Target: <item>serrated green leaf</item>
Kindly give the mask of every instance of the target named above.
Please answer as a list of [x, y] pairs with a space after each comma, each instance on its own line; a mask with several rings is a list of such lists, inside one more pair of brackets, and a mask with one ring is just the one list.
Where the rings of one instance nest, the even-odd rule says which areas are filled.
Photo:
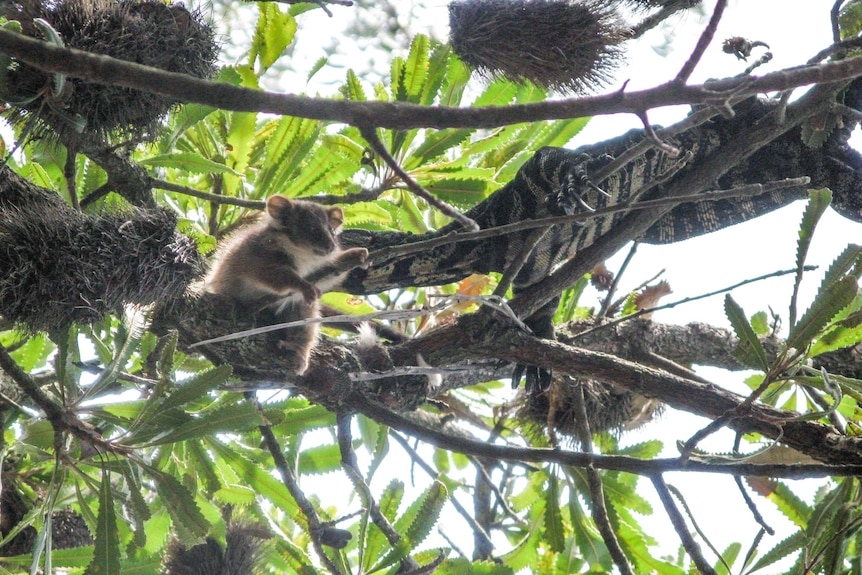
[[358, 202], [344, 207], [345, 220], [344, 221], [346, 227], [354, 227], [373, 222], [381, 226], [392, 226], [393, 222], [391, 215], [385, 208], [374, 202]]
[[171, 394], [165, 398], [161, 405], [161, 411], [167, 411], [183, 408], [188, 402], [196, 400], [205, 395], [209, 392], [226, 383], [232, 372], [231, 365], [221, 365], [199, 373], [183, 382], [179, 382]]
[[418, 104], [420, 102], [428, 72], [429, 60], [429, 40], [427, 36], [419, 34], [414, 37], [404, 68], [404, 89], [407, 102]]
[[[229, 129], [227, 137], [227, 156], [225, 162], [225, 166], [238, 173], [244, 173], [248, 166], [251, 150], [253, 149], [257, 119], [257, 113], [239, 112], [232, 112], [228, 114], [230, 119]], [[230, 173], [225, 173], [225, 194], [230, 195], [238, 195], [241, 182]]]
[[260, 426], [265, 422], [252, 403], [243, 402], [237, 404], [224, 406], [207, 412], [200, 416], [194, 418], [175, 429], [167, 431], [149, 442], [148, 446], [155, 446], [208, 437], [218, 433], [229, 432], [237, 432]]
[[740, 307], [728, 293], [725, 297], [725, 312], [739, 340], [738, 347], [733, 354], [741, 361], [748, 366], [768, 372], [769, 366], [765, 350], [748, 321], [741, 307]]
[[367, 99], [364, 89], [357, 75], [351, 68], [347, 70], [346, 84], [340, 89], [346, 99], [354, 101], [366, 101]]
[[328, 57], [322, 56], [313, 64], [308, 73], [306, 77], [307, 82], [311, 80], [317, 73], [327, 65], [328, 61]]
[[301, 474], [317, 474], [326, 473], [340, 469], [341, 461], [341, 453], [338, 444], [317, 446], [304, 449], [300, 452], [298, 460], [298, 469]]
[[434, 104], [440, 94], [441, 88], [446, 80], [450, 64], [452, 53], [451, 47], [446, 44], [442, 44], [432, 41], [432, 46], [428, 63], [427, 70], [426, 79], [423, 83], [422, 94], [418, 103], [425, 106], [429, 106]]
[[473, 107], [492, 106], [504, 106], [510, 104], [517, 94], [517, 86], [512, 82], [505, 80], [496, 80], [489, 85], [485, 90], [472, 104]]
[[792, 327], [796, 322], [796, 310], [798, 293], [802, 278], [804, 265], [816, 225], [822, 215], [831, 203], [832, 195], [829, 189], [809, 190], [809, 201], [806, 207], [798, 232], [796, 263], [797, 272], [791, 300], [790, 315], [790, 323]]
[[862, 311], [857, 311], [847, 316], [845, 319], [838, 321], [816, 341], [809, 353], [809, 357], [814, 357], [823, 353], [852, 346], [862, 341]]
[[306, 157], [311, 151], [320, 136], [321, 123], [315, 120], [292, 117], [284, 117], [275, 123], [274, 127], [266, 138], [266, 161], [259, 174], [256, 181], [256, 189], [259, 196], [264, 197], [277, 193], [285, 193], [290, 182], [299, 172]]
[[45, 366], [48, 358], [56, 348], [53, 343], [43, 334], [36, 334], [27, 338], [25, 343], [10, 353], [12, 357], [22, 370], [28, 373]]
[[313, 405], [311, 406], [284, 410], [284, 420], [273, 427], [273, 429], [278, 435], [289, 436], [293, 436], [306, 431], [321, 428], [326, 428], [334, 426], [336, 422], [336, 417], [334, 413], [319, 405]]
[[530, 507], [528, 524], [524, 536], [514, 547], [511, 551], [505, 554], [501, 558], [505, 564], [517, 572], [524, 568], [531, 567], [538, 559], [538, 551], [543, 531], [542, 526], [544, 521], [545, 511], [545, 502], [544, 498], [531, 508]]
[[325, 135], [320, 137], [320, 144], [310, 156], [306, 157], [303, 167], [287, 184], [285, 191], [290, 197], [300, 197], [328, 191], [348, 181], [361, 168], [362, 148], [355, 143], [340, 135]]
[[791, 348], [801, 349], [808, 346], [811, 340], [815, 338], [839, 312], [853, 301], [858, 291], [857, 279], [853, 277], [846, 277], [831, 284], [818, 294], [811, 306], [791, 329], [786, 345]]
[[212, 437], [207, 443], [216, 456], [226, 463], [243, 482], [243, 484], [253, 489], [261, 496], [266, 498], [292, 518], [300, 512], [296, 503], [283, 484], [270, 474], [267, 469], [253, 462], [234, 449], [230, 449]]
[[[388, 548], [388, 542], [385, 536], [377, 526], [369, 523], [369, 515], [365, 513], [360, 528], [360, 545], [363, 555], [361, 562], [365, 572], [370, 572], [370, 566], [381, 559], [384, 549]], [[396, 479], [389, 483], [379, 499], [379, 507], [382, 514], [392, 523], [396, 515], [405, 491], [404, 483]], [[364, 539], [364, 547], [362, 544]]]
[[783, 482], [776, 482], [775, 487], [767, 497], [772, 501], [783, 515], [794, 524], [799, 527], [803, 527], [807, 524], [812, 512], [812, 508], [808, 505], [792, 490]]
[[426, 189], [438, 198], [459, 208], [468, 208], [486, 198], [490, 188], [490, 181], [485, 179], [465, 178], [442, 178], [426, 185]]
[[117, 332], [115, 340], [117, 347], [113, 359], [97, 377], [82, 395], [78, 398], [77, 404], [89, 398], [98, 396], [100, 392], [115, 382], [120, 373], [125, 367], [134, 352], [135, 353], [149, 323], [149, 313], [146, 309], [139, 306], [128, 306], [123, 315], [123, 322]]
[[288, 13], [282, 12], [277, 3], [258, 3], [259, 15], [249, 59], [252, 64], [257, 59], [261, 74], [275, 63], [292, 41], [297, 29], [296, 20]]
[[514, 571], [509, 566], [491, 561], [471, 561], [465, 558], [446, 559], [434, 572], [437, 575], [514, 575]]
[[559, 503], [560, 495], [558, 481], [554, 475], [549, 477], [548, 488], [545, 499], [545, 516], [544, 521], [545, 539], [551, 551], [559, 553], [564, 550], [566, 538]]
[[84, 575], [113, 575], [120, 572], [120, 555], [119, 536], [110, 481], [110, 473], [103, 469], [99, 498], [99, 510], [97, 518], [95, 542], [92, 562], [87, 567]]
[[448, 497], [448, 492], [444, 484], [440, 481], [434, 481], [430, 487], [414, 502], [396, 522], [394, 526], [395, 530], [401, 534], [401, 539], [380, 561], [371, 571], [377, 570], [399, 561], [405, 557], [426, 538], [436, 523], [440, 512]]
[[215, 491], [213, 495], [222, 502], [229, 504], [245, 506], [253, 504], [256, 499], [256, 493], [250, 488], [240, 485], [233, 484], [221, 488]]
[[461, 129], [445, 129], [432, 132], [426, 134], [424, 141], [410, 154], [409, 158], [404, 161], [404, 167], [406, 171], [411, 171], [420, 167], [440, 157], [448, 151], [459, 146], [469, 138], [472, 132], [471, 130]]
[[208, 520], [204, 517], [191, 492], [173, 476], [148, 466], [145, 468], [147, 472], [155, 481], [158, 495], [171, 517], [173, 526], [180, 540], [187, 545], [196, 544], [207, 534], [211, 526]]
[[134, 546], [141, 548], [146, 545], [146, 534], [145, 523], [152, 515], [150, 509], [142, 495], [142, 486], [139, 474], [139, 468], [134, 467], [127, 459], [119, 462], [121, 472], [124, 478], [128, 495], [128, 501], [127, 505], [135, 527]]
[[750, 317], [750, 323], [755, 333], [759, 336], [770, 334], [770, 328], [767, 314], [763, 311], [759, 311]]
[[211, 160], [196, 153], [186, 152], [177, 152], [155, 156], [141, 160], [138, 163], [145, 166], [153, 167], [177, 169], [187, 173], [210, 174], [215, 174], [230, 173], [234, 175], [240, 176], [241, 174], [222, 163]]

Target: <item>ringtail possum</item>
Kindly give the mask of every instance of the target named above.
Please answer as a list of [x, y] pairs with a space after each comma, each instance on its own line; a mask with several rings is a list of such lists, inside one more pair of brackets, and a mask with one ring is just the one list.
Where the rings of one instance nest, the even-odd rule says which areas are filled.
[[[340, 207], [326, 207], [316, 203], [276, 195], [267, 199], [265, 211], [258, 221], [238, 230], [219, 248], [213, 265], [205, 280], [205, 291], [230, 297], [250, 313], [272, 315], [275, 322], [285, 322], [320, 316], [320, 294], [338, 287], [350, 270], [367, 265], [368, 251], [364, 248], [340, 249], [337, 236], [345, 215]], [[318, 336], [318, 323], [279, 331], [279, 346], [291, 353], [290, 368], [299, 375], [306, 371], [310, 354]]]

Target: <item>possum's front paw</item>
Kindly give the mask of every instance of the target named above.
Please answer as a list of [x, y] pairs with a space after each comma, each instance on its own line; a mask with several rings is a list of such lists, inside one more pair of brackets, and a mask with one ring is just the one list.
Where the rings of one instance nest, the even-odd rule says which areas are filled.
[[365, 248], [351, 248], [343, 253], [342, 258], [341, 258], [344, 263], [352, 268], [358, 268], [356, 267], [367, 268], [368, 266], [368, 250]]

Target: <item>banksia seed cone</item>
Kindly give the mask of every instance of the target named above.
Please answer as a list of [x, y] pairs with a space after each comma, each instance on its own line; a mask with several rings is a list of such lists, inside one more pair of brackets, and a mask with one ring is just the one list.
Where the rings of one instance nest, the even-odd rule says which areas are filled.
[[[28, 0], [20, 3], [2, 0], [0, 4], [0, 16], [20, 22], [23, 33], [42, 39], [43, 34], [33, 21], [40, 17], [57, 32], [65, 46], [201, 78], [212, 78], [218, 51], [213, 31], [198, 11], [190, 12], [180, 4], [170, 5], [158, 0], [61, 0], [57, 2]], [[82, 127], [86, 134], [138, 140], [156, 133], [165, 114], [177, 103], [162, 96], [121, 87], [87, 82], [67, 77], [60, 94], [54, 92], [56, 78], [33, 67], [6, 60], [0, 87], [0, 98], [12, 104], [4, 114], [13, 122], [26, 126], [34, 120], [35, 135], [45, 137], [61, 136]]]
[[124, 304], [147, 304], [184, 294], [188, 284], [201, 276], [202, 260], [193, 241], [177, 232], [175, 216], [167, 211], [133, 211], [121, 214], [86, 215], [67, 207], [41, 201], [35, 203], [4, 207], [0, 201], [0, 316], [32, 331], [59, 329], [73, 322], [87, 323], [100, 320], [105, 314], [121, 309]]
[[578, 93], [596, 88], [610, 80], [611, 72], [621, 57], [619, 45], [627, 36], [626, 30], [620, 25], [613, 9], [595, 0], [459, 0], [449, 4], [450, 26], [450, 44], [457, 55], [468, 65], [486, 77], [501, 77], [520, 82], [529, 81], [543, 88]]

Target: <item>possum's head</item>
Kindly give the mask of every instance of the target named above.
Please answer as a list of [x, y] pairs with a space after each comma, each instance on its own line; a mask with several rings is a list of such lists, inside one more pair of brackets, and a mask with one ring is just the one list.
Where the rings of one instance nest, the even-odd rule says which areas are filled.
[[275, 195], [268, 199], [266, 205], [266, 221], [269, 226], [286, 235], [292, 243], [321, 255], [326, 255], [335, 251], [338, 247], [337, 237], [344, 219], [344, 215], [342, 209], [338, 207], [325, 207], [313, 202], [298, 200], [291, 200], [285, 196]]

